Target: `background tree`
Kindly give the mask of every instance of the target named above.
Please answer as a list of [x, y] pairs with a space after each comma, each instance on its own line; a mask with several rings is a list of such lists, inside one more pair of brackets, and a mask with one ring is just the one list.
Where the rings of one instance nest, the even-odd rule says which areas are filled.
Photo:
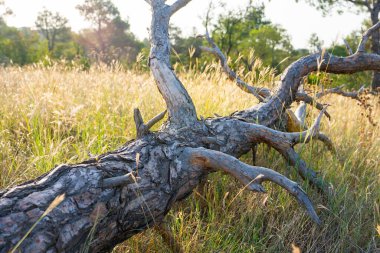
[[322, 47], [324, 42], [321, 40], [320, 39], [316, 33], [312, 33], [308, 41], [308, 45], [309, 47], [310, 53], [315, 53], [321, 50]]
[[[342, 12], [346, 9], [351, 10], [355, 8], [357, 12], [365, 12], [369, 13], [370, 18], [371, 22], [371, 26], [372, 26], [379, 22], [380, 4], [380, 0], [307, 0], [305, 1], [321, 10], [326, 14], [331, 11], [331, 7], [336, 7], [334, 8], [338, 10], [338, 14]], [[371, 49], [373, 53], [380, 54], [380, 31], [375, 31], [372, 36], [372, 40]], [[372, 79], [372, 89], [374, 90], [380, 87], [380, 72], [374, 72]]]
[[5, 66], [11, 64], [23, 65], [32, 63], [37, 62], [43, 58], [48, 53], [45, 44], [41, 42], [38, 32], [29, 28], [25, 28], [19, 29], [12, 27], [8, 26], [3, 20], [0, 20], [0, 65]]
[[[248, 5], [244, 10], [230, 11], [225, 14], [221, 14], [218, 18], [213, 28], [212, 36], [223, 52], [234, 60], [241, 57], [241, 55], [249, 55], [252, 48], [255, 52], [255, 56], [261, 59], [265, 65], [269, 65], [280, 70], [279, 63], [281, 62], [292, 53], [293, 49], [290, 39], [285, 30], [278, 26], [273, 24], [265, 18], [264, 11], [264, 5], [254, 5], [251, 0]], [[241, 58], [248, 70], [254, 64], [249, 58]]]
[[55, 49], [55, 46], [59, 36], [64, 36], [68, 34], [69, 28], [67, 27], [68, 19], [60, 15], [58, 12], [54, 13], [48, 10], [44, 9], [43, 11], [39, 13], [37, 19], [35, 23], [36, 26], [43, 36], [47, 39], [48, 43], [48, 51], [51, 52]]
[[12, 10], [8, 7], [5, 6], [4, 0], [0, 0], [0, 19], [3, 20], [3, 17], [10, 15], [14, 14], [13, 13]]
[[106, 44], [105, 39], [103, 34], [103, 30], [115, 19], [120, 17], [120, 14], [116, 6], [109, 0], [86, 0], [83, 5], [78, 5], [77, 8], [86, 20], [92, 23], [95, 27], [95, 34], [98, 42], [96, 47], [98, 54], [103, 54], [106, 50]]

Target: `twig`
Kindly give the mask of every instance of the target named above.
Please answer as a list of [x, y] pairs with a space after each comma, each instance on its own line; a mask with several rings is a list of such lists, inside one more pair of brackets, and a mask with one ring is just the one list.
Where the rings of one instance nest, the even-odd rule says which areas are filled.
[[378, 22], [378, 23], [374, 25], [365, 32], [362, 36], [362, 38], [360, 42], [356, 53], [364, 53], [365, 51], [365, 47], [368, 40], [372, 35], [373, 33], [379, 29], [380, 29], [380, 22]]

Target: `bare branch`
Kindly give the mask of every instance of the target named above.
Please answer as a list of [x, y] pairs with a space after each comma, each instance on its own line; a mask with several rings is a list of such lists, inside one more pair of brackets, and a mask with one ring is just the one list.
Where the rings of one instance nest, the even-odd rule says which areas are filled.
[[173, 3], [170, 7], [170, 16], [171, 16], [180, 9], [187, 5], [191, 0], [177, 0], [177, 1]]
[[[321, 60], [321, 54], [316, 54], [306, 56], [291, 64], [283, 73], [281, 77], [280, 86], [277, 90], [276, 94], [272, 96], [268, 102], [264, 103], [258, 108], [252, 108], [233, 114], [243, 118], [247, 118], [251, 117], [257, 120], [260, 124], [268, 126], [273, 124], [287, 107], [289, 107], [293, 102], [299, 86], [303, 78], [314, 71], [325, 71], [326, 73], [345, 74], [349, 74], [369, 70], [373, 70], [380, 71], [380, 55], [363, 53], [357, 54], [347, 57], [337, 57], [325, 52]], [[267, 116], [270, 111], [271, 117]]]
[[283, 156], [297, 171], [301, 177], [305, 180], [307, 180], [314, 186], [322, 193], [328, 196], [331, 194], [331, 185], [322, 178], [318, 176], [318, 174], [312, 169], [308, 167], [306, 163], [293, 148], [289, 148], [284, 150], [279, 150], [279, 151]]
[[345, 44], [348, 55], [352, 55], [353, 53], [353, 51], [346, 39], [343, 39], [344, 44]]
[[[322, 110], [325, 106], [317, 101], [312, 97], [305, 93], [297, 92], [295, 95], [295, 100], [298, 101], [302, 101], [318, 109], [318, 110]], [[325, 110], [325, 115], [329, 118], [327, 119], [331, 119], [331, 118], [330, 114], [326, 111]]]
[[[158, 88], [166, 103], [169, 116], [170, 123], [180, 126], [185, 126], [197, 124], [196, 110], [191, 98], [183, 85], [172, 70], [170, 64], [170, 43], [168, 33], [169, 35], [170, 8], [173, 8], [165, 4], [165, 0], [151, 0], [153, 13], [152, 16], [150, 36], [151, 47], [149, 61], [150, 68], [156, 82]], [[175, 6], [179, 6], [180, 2], [178, 2]]]
[[292, 195], [297, 199], [300, 204], [304, 206], [312, 220], [318, 224], [322, 224], [314, 209], [312, 204], [307, 195], [298, 184], [277, 172], [266, 168], [248, 165], [231, 156], [218, 151], [201, 148], [186, 148], [184, 152], [189, 156], [190, 162], [194, 165], [203, 167], [206, 169], [221, 170], [232, 175], [242, 183], [248, 189], [252, 191], [261, 192], [265, 191], [261, 184], [265, 181], [271, 181], [287, 190]]
[[138, 138], [140, 138], [149, 133], [149, 129], [155, 124], [164, 118], [165, 114], [166, 114], [166, 110], [163, 112], [157, 115], [146, 124], [145, 125], [140, 111], [138, 108], [135, 108], [134, 111], [134, 119], [136, 127], [137, 137]]
[[310, 168], [308, 168], [306, 164], [293, 149], [293, 146], [298, 143], [305, 142], [303, 143], [309, 142], [312, 138], [319, 139], [318, 134], [320, 121], [325, 109], [320, 112], [320, 114], [313, 125], [309, 130], [301, 132], [290, 133], [278, 131], [271, 128], [256, 124], [240, 121], [241, 120], [236, 121], [237, 126], [231, 127], [231, 135], [236, 133], [237, 135], [234, 139], [240, 138], [238, 136], [239, 136], [245, 140], [249, 140], [251, 144], [265, 143], [277, 150], [292, 166], [294, 166], [302, 178], [306, 179], [319, 190], [325, 194], [329, 194], [329, 185], [325, 183], [323, 179], [319, 178], [316, 172]]
[[166, 109], [165, 111], [164, 111], [157, 115], [156, 116], [146, 123], [146, 127], [148, 130], [154, 125], [158, 122], [163, 119], [167, 111]]
[[139, 137], [143, 135], [143, 129], [144, 124], [142, 116], [140, 110], [137, 108], [135, 108], [134, 111], [134, 119], [136, 128], [137, 136]]
[[229, 68], [227, 59], [226, 58], [220, 49], [215, 43], [209, 35], [208, 31], [206, 31], [206, 35], [205, 36], [208, 42], [211, 46], [212, 48], [205, 47], [201, 46], [200, 49], [207, 52], [211, 53], [217, 57], [220, 61], [221, 66], [223, 70], [227, 75], [231, 81], [235, 81], [238, 87], [244, 91], [253, 95], [261, 102], [263, 102], [265, 98], [270, 96], [271, 94], [270, 90], [266, 88], [257, 88], [249, 85], [245, 82], [233, 71]]
[[374, 25], [370, 28], [364, 33], [360, 42], [356, 53], [364, 53], [365, 51], [365, 47], [368, 40], [372, 35], [374, 32], [380, 29], [380, 22], [378, 22], [378, 23]]
[[[304, 142], [305, 143], [309, 141], [314, 138], [324, 143], [324, 144], [328, 149], [331, 152], [336, 155], [337, 154], [333, 144], [329, 137], [324, 134], [319, 132], [314, 134], [314, 136], [309, 136], [309, 137], [306, 141], [304, 135], [302, 140], [301, 138], [304, 133], [302, 133], [306, 128], [305, 122], [301, 122], [302, 119], [302, 115], [304, 115], [307, 113], [302, 110], [306, 107], [305, 103], [298, 107], [296, 112], [294, 113], [289, 108], [287, 111], [288, 120], [287, 127], [287, 131], [292, 132], [302, 132], [300, 133], [295, 134], [297, 138], [300, 137], [297, 142], [293, 144], [293, 145]], [[290, 140], [294, 137], [289, 137]], [[301, 115], [301, 116], [296, 116], [298, 115], [296, 114]]]
[[287, 139], [291, 141], [292, 145], [294, 145], [300, 143], [306, 143], [317, 136], [319, 132], [320, 125], [322, 117], [327, 108], [327, 105], [319, 114], [317, 118], [315, 120], [313, 124], [310, 128], [311, 129], [302, 132], [296, 133], [286, 133]]
[[[241, 112], [234, 113], [234, 115], [243, 118], [251, 118], [263, 125], [269, 126], [275, 123], [285, 110], [287, 108], [291, 105], [296, 97], [296, 94], [303, 78], [315, 71], [323, 71], [327, 73], [342, 74], [350, 74], [363, 71], [380, 71], [380, 56], [377, 54], [368, 54], [363, 52], [359, 52], [347, 57], [337, 57], [328, 53], [324, 52], [322, 53], [318, 53], [303, 57], [290, 65], [282, 74], [279, 86], [276, 93], [270, 97], [269, 101], [260, 105], [260, 107], [253, 107]], [[371, 32], [366, 32], [367, 36], [364, 36], [365, 40], [368, 40], [368, 36], [372, 33], [375, 28], [380, 26], [380, 22], [369, 30]], [[364, 41], [360, 44], [363, 45]]]
[[[319, 132], [315, 137], [315, 138], [324, 143], [324, 144], [332, 154], [337, 155], [337, 153], [332, 141], [331, 140], [328, 136], [323, 133]], [[339, 156], [338, 159], [340, 159]]]
[[156, 83], [167, 105], [167, 109], [169, 113], [169, 117], [170, 123], [184, 126], [193, 124], [197, 122], [196, 112], [195, 107], [188, 93], [180, 81], [172, 70], [164, 63], [156, 59], [151, 59], [150, 66], [151, 70], [156, 81]]
[[328, 94], [337, 94], [342, 96], [347, 97], [358, 100], [360, 100], [360, 96], [365, 90], [363, 85], [358, 91], [354, 91], [348, 92], [342, 90], [343, 87], [345, 87], [345, 84], [341, 85], [341, 86], [329, 89], [326, 89], [316, 94], [316, 96], [318, 99]]

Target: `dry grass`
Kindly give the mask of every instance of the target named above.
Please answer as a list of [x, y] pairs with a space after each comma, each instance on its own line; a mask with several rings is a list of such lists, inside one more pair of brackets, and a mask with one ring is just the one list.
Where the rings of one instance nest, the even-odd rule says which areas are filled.
[[[294, 200], [280, 188], [267, 185], [268, 194], [261, 195], [243, 191], [236, 197], [242, 186], [228, 176], [217, 174], [211, 176], [205, 190], [207, 206], [201, 213], [200, 198], [195, 195], [176, 205], [165, 220], [187, 252], [290, 252], [293, 246], [298, 247], [304, 252], [374, 252], [380, 249], [380, 239], [377, 230], [380, 223], [380, 140], [379, 127], [372, 127], [361, 113], [362, 109], [352, 100], [335, 96], [327, 96], [327, 100], [333, 105], [329, 110], [333, 117], [329, 123], [325, 118], [322, 130], [331, 136], [343, 161], [332, 155], [319, 142], [297, 147], [303, 158], [334, 185], [335, 196], [327, 201], [314, 190], [303, 184], [304, 188], [314, 202], [324, 223], [320, 228], [314, 225]], [[56, 67], [48, 69], [26, 67], [0, 69], [0, 187], [12, 186], [46, 172], [59, 163], [75, 163], [88, 158], [88, 153], [97, 154], [116, 148], [135, 135], [132, 113], [134, 107], [140, 107], [144, 118], [150, 118], [164, 109], [164, 104], [149, 75], [144, 73], [92, 69], [88, 72], [67, 71]], [[199, 115], [211, 116], [215, 113], [223, 115], [251, 106], [254, 99], [226, 81], [223, 75], [211, 70], [206, 74], [182, 74], [181, 78], [195, 102]], [[168, 252], [159, 235], [151, 229], [116, 247], [115, 252]], [[272, 168], [298, 181], [302, 182], [278, 154], [263, 146], [259, 148], [260, 165]], [[374, 109], [374, 118], [380, 119], [380, 110], [378, 102]], [[249, 161], [249, 155], [241, 159]], [[313, 112], [310, 118], [317, 113]]]

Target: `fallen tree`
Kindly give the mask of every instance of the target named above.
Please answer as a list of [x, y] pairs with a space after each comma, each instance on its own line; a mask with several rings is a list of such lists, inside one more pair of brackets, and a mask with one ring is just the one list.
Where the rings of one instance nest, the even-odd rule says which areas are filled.
[[278, 89], [263, 97], [260, 104], [225, 117], [198, 119], [193, 101], [171, 68], [169, 58], [170, 49], [168, 33], [170, 17], [191, 0], [177, 0], [173, 5], [167, 5], [164, 0], [145, 0], [152, 8], [150, 67], [158, 88], [167, 105], [168, 119], [157, 133], [148, 130], [163, 117], [165, 112], [145, 123], [138, 109], [134, 113], [137, 132], [137, 138], [128, 142], [117, 150], [91, 158], [81, 163], [73, 165], [60, 165], [45, 175], [0, 193], [0, 252], [8, 252], [13, 250], [23, 252], [79, 252], [88, 248], [90, 252], [109, 252], [117, 244], [146, 229], [160, 223], [175, 202], [187, 197], [207, 174], [217, 171], [226, 172], [241, 182], [246, 189], [257, 192], [264, 192], [263, 181], [270, 181], [282, 187], [294, 196], [316, 223], [321, 222], [311, 202], [299, 185], [277, 172], [270, 169], [246, 164], [237, 159], [259, 143], [265, 143], [278, 151], [298, 172], [301, 176], [323, 192], [329, 193], [329, 185], [310, 168], [306, 164], [294, 150], [295, 144], [308, 142], [318, 137], [320, 123], [327, 108], [323, 106], [319, 115], [309, 130], [298, 132], [286, 132], [275, 130], [276, 126], [281, 126], [287, 109], [295, 100], [301, 80], [310, 73], [317, 70], [345, 74], [368, 70], [380, 71], [380, 56], [359, 51], [348, 57], [342, 58], [327, 54], [315, 54], [304, 57], [290, 65], [282, 75]]

